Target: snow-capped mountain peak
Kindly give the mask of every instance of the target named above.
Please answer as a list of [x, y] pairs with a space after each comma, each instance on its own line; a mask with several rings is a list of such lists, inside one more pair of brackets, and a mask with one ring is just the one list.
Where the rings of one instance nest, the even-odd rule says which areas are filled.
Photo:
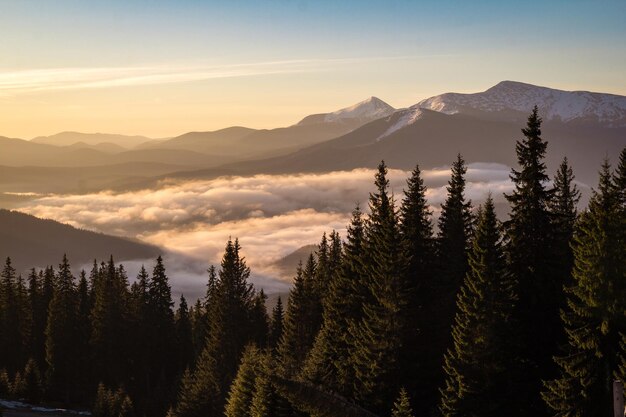
[[330, 122], [345, 119], [375, 119], [387, 116], [393, 113], [395, 109], [377, 97], [373, 96], [352, 106], [341, 109], [331, 113], [326, 114], [324, 118], [326, 122]]
[[610, 127], [626, 126], [626, 97], [617, 95], [584, 91], [567, 91], [538, 86], [514, 81], [503, 81], [483, 92], [471, 94], [448, 93], [426, 99], [418, 103], [419, 107], [449, 114], [461, 113], [474, 111], [489, 112], [503, 112], [512, 111], [529, 113], [534, 105], [538, 105], [541, 115], [548, 120], [559, 120], [563, 122], [570, 122], [576, 120], [590, 120], [599, 122]]

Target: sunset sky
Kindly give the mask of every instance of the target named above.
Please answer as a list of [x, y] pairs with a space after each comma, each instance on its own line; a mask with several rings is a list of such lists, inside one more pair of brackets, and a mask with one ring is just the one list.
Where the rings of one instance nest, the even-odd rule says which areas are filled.
[[407, 106], [429, 96], [449, 91], [476, 92], [507, 79], [559, 88], [599, 91], [626, 95], [626, 3], [622, 1], [527, 1], [521, 2], [485, 1], [290, 1], [286, 0], [230, 1], [0, 1], [0, 136], [30, 138], [66, 130], [136, 134], [162, 138], [194, 130], [212, 130], [233, 125], [263, 128], [291, 125], [307, 114], [331, 111], [375, 95], [397, 108]]

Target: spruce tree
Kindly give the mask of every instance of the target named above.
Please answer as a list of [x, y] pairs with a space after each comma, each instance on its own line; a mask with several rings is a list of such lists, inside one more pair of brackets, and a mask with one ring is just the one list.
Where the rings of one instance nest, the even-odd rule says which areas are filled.
[[245, 346], [251, 342], [254, 336], [254, 327], [250, 320], [255, 293], [253, 286], [247, 282], [250, 272], [244, 258], [240, 256], [240, 246], [237, 239], [228, 241], [222, 260], [218, 278], [209, 305], [209, 331], [206, 345], [198, 360], [194, 372], [181, 383], [178, 403], [173, 413], [178, 417], [217, 415], [223, 412], [227, 393], [231, 383], [235, 377], [240, 359]]
[[255, 388], [255, 382], [259, 372], [260, 360], [260, 352], [255, 346], [251, 345], [245, 349], [235, 378], [231, 386], [226, 405], [225, 412], [225, 417], [249, 417]]
[[363, 223], [362, 214], [358, 205], [353, 212], [352, 219], [347, 231], [347, 240], [344, 246], [344, 250], [337, 273], [329, 287], [323, 315], [323, 323], [305, 363], [303, 371], [303, 376], [310, 381], [345, 396], [351, 396], [354, 383], [353, 372], [349, 362], [351, 345], [349, 330], [362, 316], [361, 306], [363, 297], [359, 296], [367, 290], [364, 285], [362, 272], [363, 244]]
[[370, 195], [370, 214], [365, 231], [364, 248], [365, 255], [364, 274], [366, 278], [367, 296], [363, 306], [363, 317], [352, 327], [352, 345], [350, 362], [355, 373], [354, 390], [357, 401], [367, 408], [381, 412], [388, 410], [400, 385], [400, 359], [403, 335], [406, 330], [406, 319], [403, 315], [408, 301], [408, 286], [406, 280], [406, 262], [399, 233], [399, 225], [393, 197], [388, 194], [389, 183], [386, 177], [388, 169], [382, 161], [375, 177], [376, 191]]
[[150, 399], [144, 406], [147, 414], [156, 416], [164, 415], [169, 405], [171, 393], [168, 388], [171, 384], [167, 382], [176, 376], [178, 369], [178, 361], [171, 359], [172, 352], [176, 352], [176, 331], [171, 290], [162, 257], [158, 256], [153, 271], [152, 276], [147, 285], [147, 303], [145, 324], [149, 349], [147, 356], [150, 365], [148, 376], [147, 394]]
[[[432, 413], [437, 406], [437, 387], [442, 386], [444, 380], [443, 359], [445, 353], [452, 343], [450, 330], [454, 322], [456, 297], [468, 269], [468, 255], [473, 224], [472, 209], [471, 202], [466, 199], [465, 194], [466, 183], [465, 176], [467, 169], [464, 159], [459, 153], [451, 168], [451, 177], [448, 182], [446, 199], [441, 206], [441, 212], [438, 221], [438, 233], [434, 243], [435, 263], [432, 274], [428, 280], [428, 269], [420, 283], [424, 285], [414, 293], [418, 302], [419, 313], [415, 325], [419, 326], [419, 338], [416, 345], [416, 364], [420, 378], [415, 384], [406, 383], [409, 388], [415, 385], [418, 405], [420, 413]], [[428, 231], [426, 229], [421, 239], [427, 238]], [[422, 213], [422, 221], [424, 226], [426, 213]], [[424, 267], [428, 268], [428, 259], [424, 259]]]
[[62, 262], [57, 273], [55, 293], [50, 304], [46, 334], [46, 358], [48, 366], [48, 382], [51, 392], [61, 396], [66, 403], [70, 402], [76, 385], [77, 371], [75, 364], [77, 353], [76, 343], [78, 336], [78, 308], [75, 279], [71, 272], [68, 258], [64, 255]]
[[412, 411], [408, 395], [406, 390], [403, 387], [400, 391], [398, 398], [394, 404], [392, 412], [392, 417], [413, 417], [413, 411]]
[[93, 283], [97, 286], [94, 290], [94, 303], [91, 314], [92, 329], [90, 343], [93, 361], [93, 371], [106, 386], [116, 386], [124, 381], [129, 368], [129, 362], [128, 353], [130, 349], [130, 342], [128, 337], [129, 327], [129, 295], [124, 271], [117, 268], [111, 256], [107, 264], [102, 263], [98, 271], [97, 278]]
[[507, 274], [500, 230], [492, 200], [490, 196], [479, 211], [478, 222], [469, 259], [469, 269], [457, 298], [457, 307], [454, 325], [452, 329], [453, 345], [447, 352], [444, 360], [445, 384], [441, 392], [440, 413], [445, 417], [470, 415], [481, 416], [494, 416], [508, 415], [510, 404], [510, 398], [515, 394], [511, 389], [508, 380], [508, 373], [513, 362], [511, 355], [512, 339], [512, 309], [515, 301], [513, 282]]
[[[436, 393], [433, 381], [426, 376], [424, 371], [429, 365], [429, 357], [426, 353], [431, 342], [424, 331], [430, 325], [433, 318], [426, 310], [433, 301], [436, 275], [434, 269], [435, 249], [431, 219], [432, 213], [429, 208], [426, 196], [427, 189], [424, 184], [419, 166], [416, 166], [407, 182], [407, 186], [400, 210], [400, 216], [401, 224], [400, 228], [407, 260], [407, 281], [409, 293], [409, 299], [406, 313], [409, 318], [405, 338], [402, 363], [410, 391], [415, 393], [413, 398], [419, 398], [419, 414], [426, 414], [433, 405], [432, 401]], [[417, 378], [412, 377], [419, 374], [423, 377]]]
[[43, 381], [38, 367], [34, 359], [30, 358], [24, 369], [23, 375], [24, 387], [24, 394], [23, 396], [28, 402], [36, 404], [41, 400], [43, 392]]
[[622, 338], [626, 331], [626, 322], [624, 314], [626, 307], [626, 233], [623, 207], [620, 207], [620, 192], [613, 181], [607, 161], [601, 171], [598, 189], [594, 191], [588, 210], [582, 214], [575, 234], [573, 248], [574, 254], [573, 285], [566, 287], [567, 305], [561, 314], [567, 337], [567, 344], [563, 353], [554, 359], [559, 369], [559, 377], [546, 383], [543, 398], [553, 414], [567, 416], [588, 416], [609, 417], [613, 415], [612, 400], [612, 379], [617, 376], [624, 376], [620, 371], [620, 360], [626, 357]]
[[559, 274], [556, 262], [554, 224], [550, 209], [553, 191], [546, 187], [548, 178], [544, 161], [547, 144], [541, 137], [541, 121], [536, 105], [528, 119], [526, 128], [522, 129], [524, 138], [515, 145], [520, 171], [513, 169], [510, 176], [515, 188], [511, 194], [505, 196], [511, 205], [510, 218], [506, 224], [508, 241], [507, 248], [509, 268], [516, 285], [518, 300], [515, 314], [517, 323], [518, 368], [510, 374], [517, 386], [516, 405], [512, 407], [521, 415], [543, 416], [548, 412], [540, 398], [541, 380], [554, 377], [555, 369], [552, 357], [557, 351], [558, 345], [562, 338], [562, 328], [559, 317], [559, 309], [562, 304], [562, 288], [565, 278]]
[[179, 364], [179, 369], [185, 369], [189, 367], [193, 360], [193, 355], [192, 324], [185, 297], [181, 294], [179, 306], [176, 315], [176, 330], [180, 355]]
[[276, 306], [273, 308], [272, 313], [269, 336], [269, 346], [272, 350], [276, 349], [280, 340], [282, 336], [283, 329], [284, 311], [282, 301], [280, 295], [277, 300]]
[[298, 374], [319, 330], [316, 309], [319, 305], [319, 301], [316, 297], [318, 293], [315, 287], [315, 276], [316, 264], [314, 256], [310, 254], [305, 267], [298, 266], [295, 279], [289, 295], [282, 337], [278, 347], [279, 369], [286, 376], [292, 377]]
[[556, 267], [559, 274], [567, 285], [571, 285], [571, 270], [573, 266], [573, 254], [570, 245], [573, 236], [575, 223], [577, 216], [577, 205], [580, 199], [580, 192], [574, 182], [574, 176], [572, 168], [569, 166], [568, 159], [564, 158], [554, 178], [554, 195], [550, 202], [550, 208], [554, 224], [554, 250], [557, 262]]
[[15, 270], [12, 265], [11, 259], [7, 258], [3, 269], [0, 275], [0, 366], [5, 367], [10, 372], [14, 372], [23, 366], [26, 344], [24, 328], [23, 303], [22, 295], [18, 283], [18, 278]]

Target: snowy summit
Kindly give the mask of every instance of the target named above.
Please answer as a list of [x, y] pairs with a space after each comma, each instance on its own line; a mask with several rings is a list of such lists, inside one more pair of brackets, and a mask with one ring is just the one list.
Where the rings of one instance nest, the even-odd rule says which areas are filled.
[[462, 113], [470, 111], [497, 112], [503, 112], [512, 111], [528, 113], [534, 105], [538, 106], [543, 117], [548, 120], [559, 120], [563, 122], [579, 121], [595, 121], [610, 127], [619, 127], [626, 126], [626, 97], [617, 95], [584, 91], [567, 91], [538, 86], [514, 81], [503, 81], [485, 91], [473, 94], [447, 93], [429, 98], [418, 103], [418, 107], [448, 114]]
[[331, 113], [326, 114], [325, 119], [326, 122], [331, 122], [346, 119], [372, 119], [372, 120], [387, 116], [393, 113], [395, 109], [380, 99], [373, 96], [352, 106], [341, 109]]

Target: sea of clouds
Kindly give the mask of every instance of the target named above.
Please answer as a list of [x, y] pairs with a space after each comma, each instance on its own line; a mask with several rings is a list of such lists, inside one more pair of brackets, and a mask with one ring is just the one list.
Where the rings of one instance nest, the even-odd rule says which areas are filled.
[[[174, 292], [196, 297], [202, 294], [206, 280], [206, 268], [211, 264], [218, 264], [228, 237], [239, 238], [243, 254], [252, 270], [252, 281], [269, 292], [286, 291], [290, 277], [282, 276], [273, 263], [304, 245], [318, 243], [323, 233], [336, 230], [343, 236], [352, 211], [358, 203], [366, 212], [369, 193], [373, 191], [374, 169], [357, 169], [322, 174], [262, 175], [162, 183], [154, 189], [129, 192], [103, 192], [79, 195], [51, 195], [35, 199], [20, 210], [39, 217], [52, 219], [85, 229], [134, 238], [162, 247], [166, 252], [165, 258]], [[466, 196], [476, 205], [482, 203], [490, 191], [497, 204], [504, 202], [503, 192], [511, 192], [513, 187], [509, 178], [510, 168], [499, 164], [475, 163], [468, 166]], [[428, 188], [427, 197], [436, 219], [446, 195], [446, 187], [450, 174], [449, 166], [421, 172]], [[399, 205], [410, 171], [390, 169], [388, 176], [391, 190]], [[151, 267], [153, 260], [138, 260], [123, 263], [132, 276], [144, 262]]]

